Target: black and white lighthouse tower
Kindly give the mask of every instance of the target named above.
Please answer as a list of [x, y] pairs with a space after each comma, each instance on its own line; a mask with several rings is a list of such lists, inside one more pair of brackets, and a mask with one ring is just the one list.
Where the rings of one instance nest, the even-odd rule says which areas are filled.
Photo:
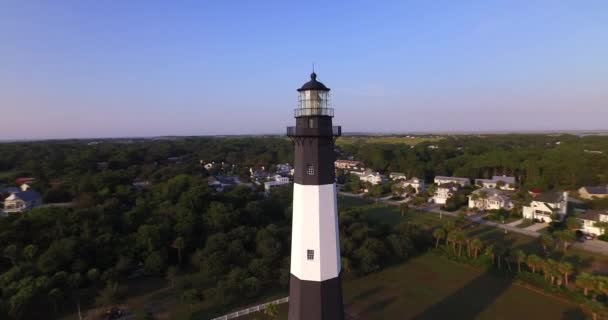
[[329, 93], [330, 89], [316, 79], [316, 75], [313, 71], [310, 80], [299, 89], [299, 107], [295, 110], [296, 126], [287, 128], [287, 134], [295, 143], [295, 160], [291, 256], [291, 266], [289, 304], [289, 320], [344, 320], [341, 283], [341, 272], [337, 203], [334, 164], [335, 160], [334, 141], [341, 133], [341, 127], [332, 125], [333, 111], [330, 104]]

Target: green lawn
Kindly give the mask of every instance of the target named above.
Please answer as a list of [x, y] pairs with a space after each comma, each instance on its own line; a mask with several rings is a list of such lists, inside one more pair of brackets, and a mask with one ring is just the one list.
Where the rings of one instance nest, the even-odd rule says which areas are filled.
[[[586, 319], [577, 305], [538, 293], [503, 279], [445, 259], [430, 253], [405, 263], [359, 279], [344, 282], [344, 302], [348, 313], [358, 319], [538, 319]], [[287, 305], [281, 305], [281, 319], [287, 319], [286, 315]], [[265, 319], [260, 314], [243, 319]]]

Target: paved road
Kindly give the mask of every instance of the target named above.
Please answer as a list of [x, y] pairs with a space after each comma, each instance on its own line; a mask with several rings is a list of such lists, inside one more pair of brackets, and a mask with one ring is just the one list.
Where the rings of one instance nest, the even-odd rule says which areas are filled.
[[[515, 225], [509, 224], [503, 224], [485, 220], [479, 215], [467, 216], [468, 219], [485, 225], [507, 230], [507, 232], [513, 232], [536, 238], [540, 237], [541, 233], [536, 231], [548, 226], [547, 224], [537, 224], [533, 225], [533, 228], [528, 227], [523, 229], [515, 227]], [[608, 242], [597, 240], [587, 240], [584, 242], [576, 242], [570, 246], [572, 247], [587, 251], [604, 255], [608, 255]], [[457, 212], [450, 212], [441, 210], [439, 205], [432, 205], [424, 207], [417, 207], [418, 210], [451, 216], [457, 216]], [[379, 199], [375, 202], [382, 202], [391, 205], [398, 206], [401, 202]], [[363, 194], [355, 194], [343, 192], [338, 193], [343, 196], [362, 198]]]

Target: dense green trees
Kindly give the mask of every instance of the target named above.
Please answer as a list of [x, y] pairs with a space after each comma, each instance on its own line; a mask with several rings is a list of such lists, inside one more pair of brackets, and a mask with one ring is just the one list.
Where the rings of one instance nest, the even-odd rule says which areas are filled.
[[[574, 190], [582, 185], [608, 184], [608, 156], [608, 137], [596, 136], [579, 137], [570, 135], [551, 136], [547, 135], [488, 135], [486, 136], [451, 136], [439, 141], [432, 142], [438, 149], [428, 149], [430, 143], [420, 143], [414, 147], [404, 144], [384, 144], [363, 141], [342, 146], [342, 150], [360, 160], [373, 169], [384, 172], [404, 172], [408, 177], [415, 176], [431, 181], [435, 175], [452, 175], [472, 178], [488, 178], [494, 175], [511, 175], [517, 177], [525, 188], [538, 187], [545, 189], [567, 189]], [[583, 150], [603, 150], [603, 154], [588, 153]]]

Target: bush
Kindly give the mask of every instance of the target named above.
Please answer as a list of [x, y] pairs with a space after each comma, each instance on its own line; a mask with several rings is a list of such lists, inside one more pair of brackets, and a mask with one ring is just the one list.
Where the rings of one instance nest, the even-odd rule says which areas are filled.
[[608, 234], [603, 234], [599, 236], [598, 235], [597, 239], [600, 240], [608, 242]]

